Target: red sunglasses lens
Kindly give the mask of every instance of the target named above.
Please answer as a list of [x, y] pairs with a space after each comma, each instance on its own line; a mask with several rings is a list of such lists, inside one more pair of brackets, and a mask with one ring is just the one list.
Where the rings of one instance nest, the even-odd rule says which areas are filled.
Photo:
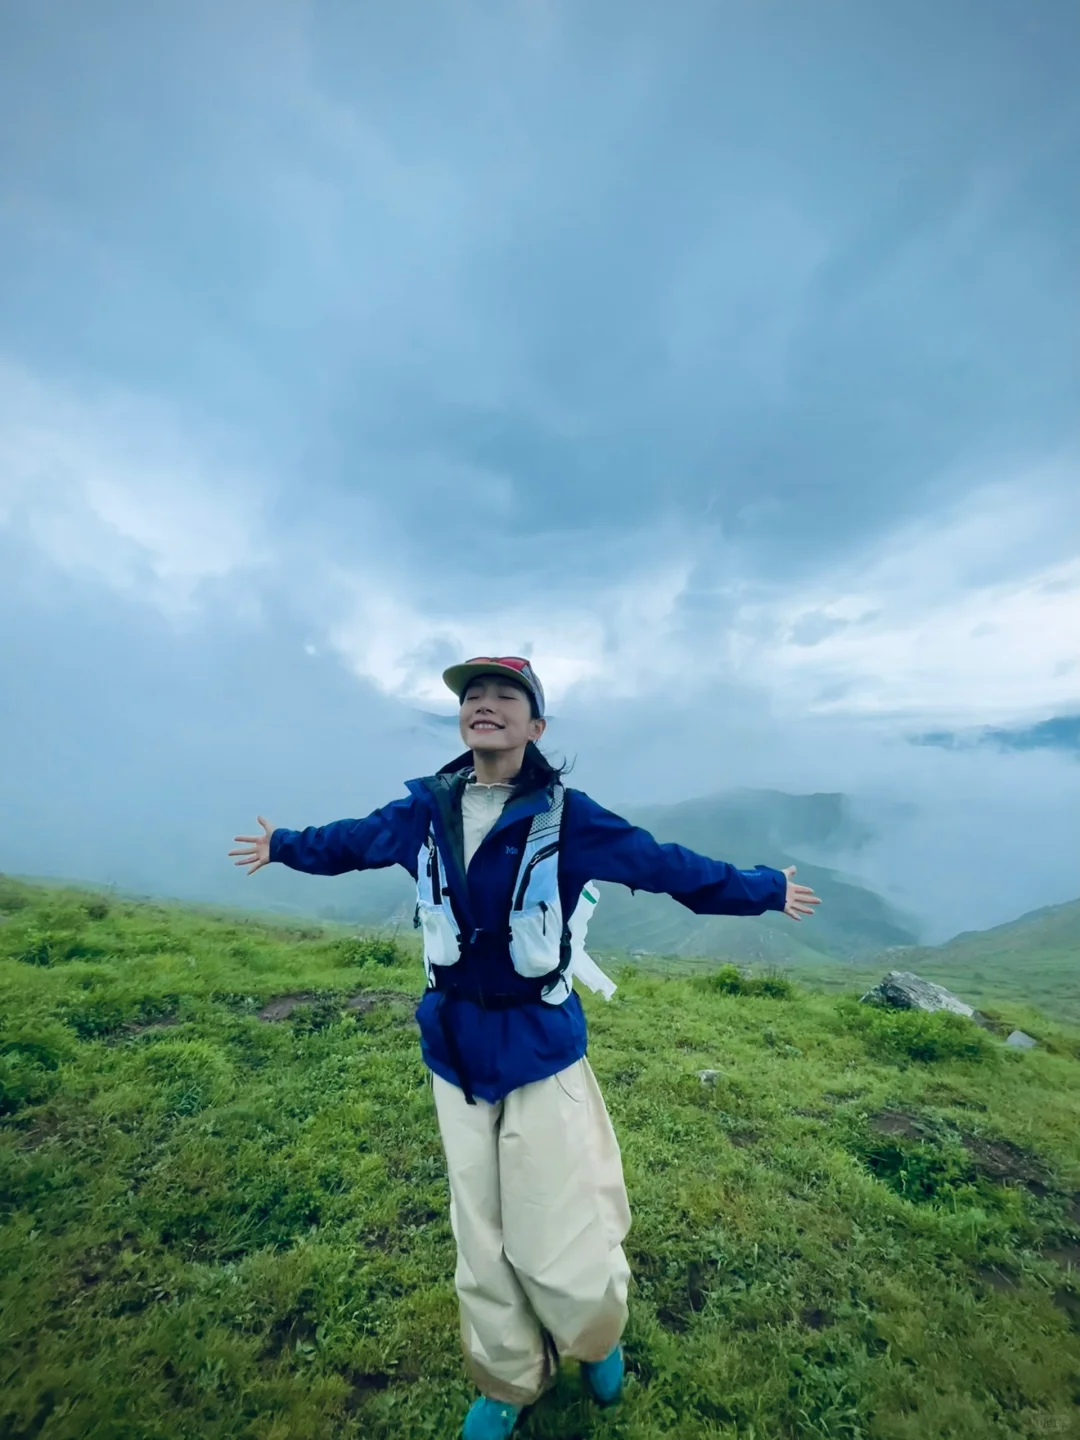
[[505, 657], [479, 656], [467, 661], [466, 664], [489, 663], [503, 665], [520, 671], [528, 668], [529, 662], [521, 657]]

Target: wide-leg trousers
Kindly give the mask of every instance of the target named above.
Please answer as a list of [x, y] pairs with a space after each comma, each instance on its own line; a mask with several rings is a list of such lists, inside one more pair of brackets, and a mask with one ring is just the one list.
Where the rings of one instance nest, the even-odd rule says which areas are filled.
[[470, 1107], [459, 1088], [433, 1075], [433, 1090], [449, 1174], [452, 1224], [458, 1252], [455, 1278], [466, 1364], [482, 1394], [516, 1405], [531, 1403], [551, 1383], [560, 1355], [588, 1362], [603, 1359], [616, 1346], [626, 1324], [629, 1269], [621, 1244], [631, 1224], [619, 1149], [598, 1084], [585, 1058], [556, 1075], [519, 1088], [494, 1105], [479, 1099]]

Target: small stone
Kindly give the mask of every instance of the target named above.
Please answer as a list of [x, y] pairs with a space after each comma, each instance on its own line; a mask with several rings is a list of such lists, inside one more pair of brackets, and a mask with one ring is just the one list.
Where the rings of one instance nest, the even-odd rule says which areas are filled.
[[1028, 1049], [1035, 1048], [1038, 1042], [1034, 1038], [1019, 1030], [1014, 1030], [1008, 1036], [1006, 1040], [1006, 1044], [1015, 1048]]
[[700, 1082], [704, 1085], [715, 1085], [718, 1079], [722, 1076], [723, 1072], [716, 1069], [704, 1069], [697, 1072]]

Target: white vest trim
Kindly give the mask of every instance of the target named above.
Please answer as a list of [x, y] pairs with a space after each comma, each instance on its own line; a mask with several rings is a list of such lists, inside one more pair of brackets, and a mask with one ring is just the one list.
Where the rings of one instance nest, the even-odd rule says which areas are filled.
[[[533, 818], [513, 886], [510, 916], [510, 957], [516, 972], [526, 978], [539, 978], [559, 968], [563, 921], [558, 885], [559, 837], [565, 801], [565, 787], [556, 785], [551, 806]], [[429, 985], [434, 985], [435, 968], [457, 964], [461, 954], [461, 937], [443, 885], [442, 868], [433, 832], [430, 828], [417, 858], [417, 926], [422, 929], [425, 969]], [[573, 977], [609, 1000], [616, 987], [583, 950], [585, 933], [599, 894], [591, 882], [585, 888], [569, 922], [571, 957], [568, 967], [541, 996], [546, 1004], [562, 1004], [571, 992]]]

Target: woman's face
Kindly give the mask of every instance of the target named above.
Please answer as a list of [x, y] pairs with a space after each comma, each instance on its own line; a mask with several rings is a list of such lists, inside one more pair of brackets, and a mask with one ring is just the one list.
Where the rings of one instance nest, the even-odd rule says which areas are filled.
[[529, 697], [525, 689], [512, 681], [499, 676], [482, 676], [471, 682], [465, 692], [460, 711], [459, 724], [463, 742], [474, 751], [504, 751], [523, 750], [527, 742], [539, 740], [545, 728], [545, 720], [533, 718]]

